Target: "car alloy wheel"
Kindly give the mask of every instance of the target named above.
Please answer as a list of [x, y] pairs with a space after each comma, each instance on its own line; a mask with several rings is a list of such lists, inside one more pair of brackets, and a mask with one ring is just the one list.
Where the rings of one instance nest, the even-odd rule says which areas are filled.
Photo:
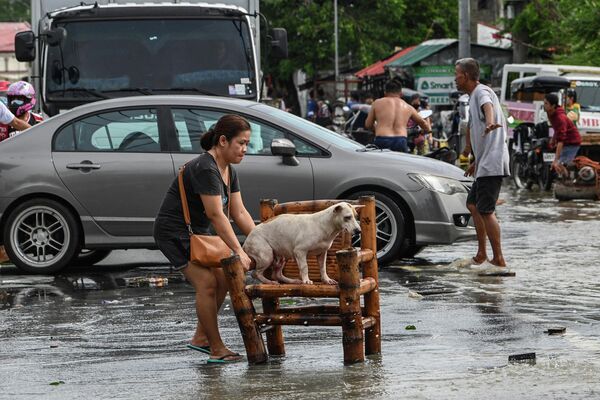
[[34, 199], [25, 202], [14, 210], [9, 217], [4, 234], [7, 252], [11, 260], [20, 268], [28, 272], [37, 273], [47, 273], [54, 272], [66, 266], [73, 258], [78, 251], [78, 228], [72, 215], [66, 208], [56, 201], [45, 199]]
[[[361, 196], [368, 195], [374, 195], [376, 200], [375, 205], [376, 220], [377, 226], [376, 232], [377, 248], [377, 256], [379, 264], [385, 264], [395, 260], [400, 256], [399, 252], [405, 239], [405, 219], [400, 208], [392, 199], [383, 193], [375, 192], [360, 192], [351, 196], [352, 200]], [[352, 246], [360, 246], [360, 235], [355, 235], [352, 240]]]

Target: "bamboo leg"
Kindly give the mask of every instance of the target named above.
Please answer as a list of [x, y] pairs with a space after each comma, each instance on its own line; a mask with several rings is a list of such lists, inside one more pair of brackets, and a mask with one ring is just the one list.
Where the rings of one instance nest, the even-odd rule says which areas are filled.
[[344, 363], [349, 364], [364, 361], [364, 333], [363, 329], [359, 290], [360, 284], [360, 275], [357, 250], [353, 249], [351, 250], [342, 250], [337, 252], [336, 256], [340, 272], [339, 280], [340, 294], [340, 312], [342, 321], [343, 339]]
[[268, 357], [266, 353], [262, 337], [254, 320], [255, 311], [251, 301], [246, 295], [244, 291], [245, 281], [245, 274], [238, 255], [221, 260], [229, 288], [230, 296], [232, 304], [240, 329], [246, 350], [248, 361], [251, 364], [263, 363], [267, 361]]
[[[267, 344], [269, 355], [274, 356], [281, 356], [285, 355], [285, 349], [283, 337], [282, 328], [280, 325], [273, 326], [273, 327], [273, 328], [266, 332]], [[266, 314], [275, 314], [279, 312], [279, 298], [262, 298], [263, 312]]]
[[[364, 295], [365, 316], [370, 316], [375, 318], [376, 323], [365, 331], [365, 351], [367, 355], [376, 354], [381, 354], [381, 329], [380, 306], [378, 287], [378, 269], [377, 258], [375, 257], [370, 261], [363, 264], [363, 277], [373, 277], [377, 283], [377, 287], [372, 291]], [[364, 196], [359, 199], [360, 203], [365, 205], [360, 214], [361, 226], [361, 247], [364, 249], [371, 249], [375, 255], [377, 251], [376, 244], [376, 223], [375, 200], [373, 196]]]

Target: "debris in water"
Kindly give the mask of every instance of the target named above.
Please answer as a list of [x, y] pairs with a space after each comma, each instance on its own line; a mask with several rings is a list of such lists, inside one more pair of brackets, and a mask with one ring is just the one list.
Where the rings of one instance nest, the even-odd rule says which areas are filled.
[[551, 327], [553, 328], [548, 328], [548, 330], [544, 332], [547, 333], [550, 335], [557, 335], [564, 334], [566, 331], [566, 327]]
[[416, 330], [416, 326], [414, 325], [407, 325], [406, 327], [405, 325], [405, 330]]
[[527, 363], [532, 364], [532, 365], [536, 363], [536, 353], [522, 353], [524, 354], [520, 354], [510, 355], [508, 358], [509, 363]]
[[132, 277], [124, 278], [125, 286], [130, 287], [138, 287], [147, 286], [156, 288], [160, 288], [168, 286], [169, 279], [164, 277], [146, 277], [140, 276], [138, 277]]
[[56, 386], [60, 385], [61, 384], [65, 384], [65, 382], [61, 380], [57, 381], [54, 381], [49, 383], [49, 385]]
[[421, 299], [424, 297], [420, 293], [410, 290], [408, 292], [408, 297], [411, 298], [417, 299]]

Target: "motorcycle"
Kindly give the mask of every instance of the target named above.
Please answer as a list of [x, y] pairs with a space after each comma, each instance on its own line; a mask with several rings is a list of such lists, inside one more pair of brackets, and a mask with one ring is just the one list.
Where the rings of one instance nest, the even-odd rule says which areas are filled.
[[568, 175], [559, 177], [554, 187], [554, 195], [556, 199], [560, 201], [576, 199], [587, 199], [600, 200], [600, 163], [583, 156], [578, 156], [570, 163], [566, 165]]
[[533, 126], [524, 124], [517, 127], [514, 131], [513, 151], [511, 155], [511, 174], [516, 187], [521, 189], [524, 188], [531, 190], [535, 183], [539, 186], [540, 190], [547, 191], [551, 189], [554, 178], [554, 174], [551, 167], [555, 154], [550, 145], [549, 130], [547, 122], [543, 122]]

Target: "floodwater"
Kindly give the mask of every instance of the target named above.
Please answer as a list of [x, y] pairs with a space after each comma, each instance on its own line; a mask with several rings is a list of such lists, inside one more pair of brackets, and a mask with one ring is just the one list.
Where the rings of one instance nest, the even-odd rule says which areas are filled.
[[[507, 202], [498, 208], [506, 257], [516, 277], [483, 277], [449, 267], [452, 260], [474, 254], [476, 242], [427, 248], [414, 260], [403, 260], [380, 272], [380, 285], [383, 337], [382, 355], [369, 358], [364, 364], [343, 366], [340, 328], [284, 327], [287, 355], [260, 366], [248, 366], [245, 362], [226, 365], [206, 365], [206, 356], [184, 348], [194, 329], [193, 292], [188, 285], [175, 278], [165, 288], [125, 287], [124, 278], [152, 274], [167, 276], [170, 268], [156, 251], [117, 252], [98, 267], [75, 270], [56, 277], [20, 275], [16, 269], [4, 265], [0, 269], [0, 398], [5, 399], [97, 399], [344, 399], [348, 398], [377, 399], [524, 399], [585, 399], [600, 398], [600, 202], [556, 202], [550, 195], [507, 189], [500, 195]], [[231, 309], [227, 301], [219, 319], [224, 339], [233, 349], [243, 351], [243, 344]], [[536, 363], [508, 363], [510, 354], [536, 353]], [[566, 327], [563, 335], [547, 335], [547, 328]], [[406, 325], [414, 325], [416, 330], [406, 330]]]

